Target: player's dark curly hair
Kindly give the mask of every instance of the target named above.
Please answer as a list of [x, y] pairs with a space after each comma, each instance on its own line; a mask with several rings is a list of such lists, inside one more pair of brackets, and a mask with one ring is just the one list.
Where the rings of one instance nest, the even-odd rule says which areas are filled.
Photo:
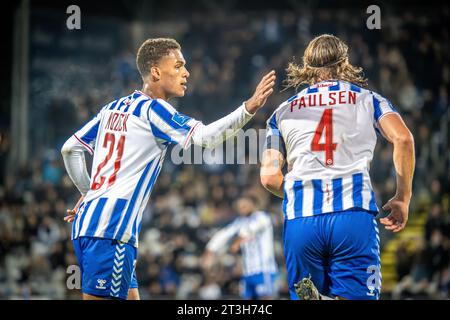
[[181, 49], [180, 44], [176, 40], [169, 38], [155, 38], [151, 39], [148, 39], [142, 44], [138, 50], [136, 61], [137, 67], [140, 73], [143, 78], [150, 74], [150, 70], [152, 66], [156, 65], [163, 56], [169, 54], [170, 50], [174, 50]]
[[348, 58], [348, 46], [336, 36], [328, 34], [324, 34], [315, 38], [310, 42], [305, 50], [303, 58], [303, 66], [299, 65], [294, 62], [290, 63], [287, 69], [287, 79], [284, 81], [286, 89], [292, 87], [297, 88], [303, 84], [312, 85], [321, 81], [334, 79], [346, 81], [356, 84], [363, 87], [367, 87], [367, 79], [364, 78], [363, 69], [350, 64]]

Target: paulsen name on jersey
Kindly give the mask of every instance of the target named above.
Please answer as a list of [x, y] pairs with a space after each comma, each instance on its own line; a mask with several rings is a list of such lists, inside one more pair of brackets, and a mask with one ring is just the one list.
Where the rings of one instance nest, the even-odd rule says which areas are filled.
[[350, 91], [340, 91], [338, 92], [334, 91], [325, 92], [315, 93], [304, 96], [305, 95], [298, 97], [290, 102], [290, 112], [303, 108], [312, 107], [323, 107], [336, 105], [351, 104], [356, 104], [356, 92]]

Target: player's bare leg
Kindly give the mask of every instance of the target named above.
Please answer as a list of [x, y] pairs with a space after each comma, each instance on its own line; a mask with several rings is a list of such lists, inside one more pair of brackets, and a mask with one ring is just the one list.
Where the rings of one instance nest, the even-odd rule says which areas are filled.
[[140, 300], [140, 296], [139, 293], [138, 288], [130, 288], [128, 292], [128, 296], [127, 300]]

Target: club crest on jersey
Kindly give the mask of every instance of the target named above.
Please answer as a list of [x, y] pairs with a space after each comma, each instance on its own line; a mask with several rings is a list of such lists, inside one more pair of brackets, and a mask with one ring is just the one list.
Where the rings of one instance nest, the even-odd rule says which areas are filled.
[[188, 122], [190, 118], [187, 116], [182, 115], [178, 113], [174, 113], [172, 117], [172, 121], [173, 121], [178, 124], [178, 125], [183, 126]]

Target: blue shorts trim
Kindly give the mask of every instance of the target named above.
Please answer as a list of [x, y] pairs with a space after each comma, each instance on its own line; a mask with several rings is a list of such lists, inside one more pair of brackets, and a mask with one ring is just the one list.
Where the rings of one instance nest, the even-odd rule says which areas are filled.
[[351, 209], [344, 211], [294, 219], [285, 221], [283, 234], [284, 242], [284, 249], [290, 294], [291, 299], [298, 299], [293, 284], [304, 278], [310, 276], [321, 294], [332, 297], [338, 296], [349, 299], [378, 299], [381, 286], [381, 271], [379, 238], [377, 224], [374, 214], [368, 211]]
[[112, 298], [127, 299], [129, 289], [138, 287], [135, 270], [135, 266], [137, 255], [137, 249], [133, 246], [121, 242], [117, 240], [89, 237], [81, 237], [73, 240], [74, 250], [78, 260], [81, 271], [82, 279], [82, 292], [88, 294], [106, 298]]

